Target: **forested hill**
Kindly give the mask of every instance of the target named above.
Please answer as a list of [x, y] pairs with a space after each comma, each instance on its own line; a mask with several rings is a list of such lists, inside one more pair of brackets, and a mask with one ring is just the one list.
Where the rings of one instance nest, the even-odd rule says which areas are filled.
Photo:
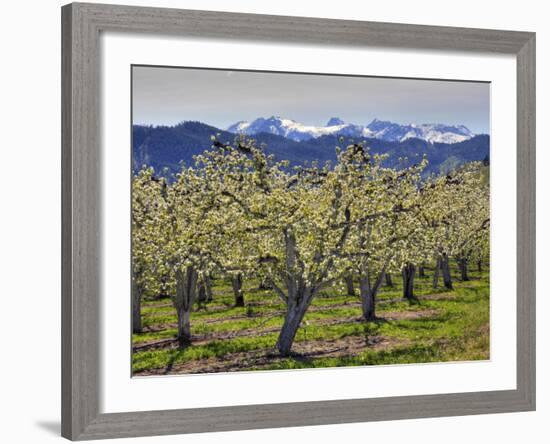
[[[211, 136], [217, 134], [220, 141], [232, 143], [235, 138], [235, 134], [198, 122], [185, 122], [175, 126], [148, 126], [134, 125], [132, 133], [132, 149], [133, 171], [138, 170], [143, 165], [152, 166], [157, 173], [170, 175], [178, 171], [180, 162], [189, 165], [193, 163], [193, 156], [201, 153], [211, 147]], [[398, 142], [394, 142], [371, 138], [363, 138], [354, 141], [364, 140], [373, 153], [388, 154], [387, 165], [397, 167], [400, 158], [408, 158], [410, 163], [415, 163], [425, 154], [429, 162], [426, 173], [439, 173], [449, 171], [462, 164], [473, 161], [488, 161], [490, 140], [488, 135], [478, 135], [462, 142], [449, 144], [441, 143], [431, 143], [424, 140], [413, 138]], [[288, 160], [293, 165], [298, 165], [315, 160], [321, 163], [336, 160], [335, 146], [340, 145], [337, 135], [327, 135], [308, 140], [296, 141], [275, 134], [261, 133], [254, 136], [257, 141], [266, 145], [266, 151], [279, 160]]]

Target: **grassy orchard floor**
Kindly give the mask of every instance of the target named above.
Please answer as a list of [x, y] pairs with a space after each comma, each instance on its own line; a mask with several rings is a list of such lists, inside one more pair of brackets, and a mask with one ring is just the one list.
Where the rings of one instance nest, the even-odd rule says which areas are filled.
[[145, 301], [142, 308], [143, 333], [133, 335], [133, 373], [137, 376], [194, 373], [305, 368], [473, 360], [489, 360], [489, 283], [488, 272], [471, 272], [471, 281], [461, 282], [454, 276], [455, 290], [432, 289], [432, 273], [427, 270], [427, 278], [415, 278], [415, 293], [419, 301], [413, 305], [401, 299], [401, 277], [395, 275], [393, 288], [383, 287], [378, 298], [377, 314], [381, 320], [367, 323], [361, 320], [361, 308], [358, 296], [347, 296], [344, 290], [336, 287], [327, 289], [317, 296], [309, 310], [297, 334], [293, 347], [294, 356], [287, 358], [279, 357], [274, 348], [283, 319], [284, 307], [279, 298], [270, 290], [257, 290], [257, 281], [244, 281], [245, 300], [248, 307], [234, 307], [233, 293], [229, 282], [214, 281], [214, 300], [205, 307], [191, 313], [192, 345], [182, 350], [178, 349], [176, 339], [176, 314], [169, 299]]

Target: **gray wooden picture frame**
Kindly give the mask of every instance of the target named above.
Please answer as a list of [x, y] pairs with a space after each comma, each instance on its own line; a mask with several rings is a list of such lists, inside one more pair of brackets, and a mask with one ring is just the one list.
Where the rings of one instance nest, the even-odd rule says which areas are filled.
[[[62, 7], [62, 436], [74, 440], [283, 427], [535, 410], [535, 33], [294, 17], [74, 3]], [[164, 34], [262, 41], [277, 41], [338, 46], [363, 46], [509, 54], [517, 57], [517, 388], [513, 390], [293, 403], [117, 413], [99, 412], [100, 258], [101, 233], [100, 220], [100, 180], [101, 176], [99, 95], [100, 61], [99, 34], [105, 31]]]

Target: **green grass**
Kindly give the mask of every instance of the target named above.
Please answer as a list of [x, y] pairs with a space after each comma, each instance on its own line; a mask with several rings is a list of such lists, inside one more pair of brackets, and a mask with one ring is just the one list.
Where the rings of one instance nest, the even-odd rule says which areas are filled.
[[[240, 370], [279, 369], [417, 363], [489, 359], [489, 272], [471, 272], [471, 281], [461, 282], [454, 275], [454, 291], [432, 288], [431, 271], [427, 270], [427, 278], [415, 278], [415, 294], [420, 298], [417, 304], [394, 300], [402, 297], [400, 276], [393, 276], [394, 288], [383, 287], [378, 297], [377, 313], [380, 321], [367, 323], [360, 321], [361, 312], [358, 296], [348, 296], [343, 288], [336, 286], [324, 290], [313, 302], [295, 339], [296, 348], [326, 344], [344, 344], [353, 339], [383, 338], [385, 346], [365, 346], [337, 356], [298, 356], [282, 359], [273, 354], [258, 365], [253, 360], [248, 364], [246, 352], [264, 353], [273, 352], [279, 329], [283, 322], [284, 306], [274, 293], [268, 290], [257, 290], [257, 282], [250, 280], [244, 284], [245, 302], [252, 307], [234, 307], [232, 289], [228, 282], [215, 281], [213, 302], [191, 313], [192, 334], [197, 341], [181, 351], [174, 346], [133, 352], [133, 372], [138, 373], [153, 370], [178, 372], [178, 365], [194, 365], [192, 373], [208, 360], [209, 365], [214, 361], [223, 372], [223, 363], [243, 359]], [[134, 345], [176, 337], [176, 315], [169, 299], [144, 301], [142, 313], [144, 333], [133, 335]]]

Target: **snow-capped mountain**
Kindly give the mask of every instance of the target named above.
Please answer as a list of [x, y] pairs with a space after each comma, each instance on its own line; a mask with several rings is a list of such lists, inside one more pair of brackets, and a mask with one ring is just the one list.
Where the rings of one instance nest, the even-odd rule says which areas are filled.
[[240, 121], [228, 127], [227, 131], [238, 134], [254, 135], [264, 133], [279, 135], [297, 141], [302, 141], [317, 138], [324, 135], [340, 135], [350, 137], [376, 138], [380, 140], [401, 142], [411, 138], [418, 138], [433, 143], [458, 143], [472, 138], [475, 134], [463, 125], [427, 124], [418, 125], [414, 124], [403, 125], [387, 121], [375, 119], [367, 125], [350, 124], [337, 117], [331, 117], [325, 126], [319, 126], [305, 125], [290, 119], [274, 116], [267, 118], [258, 118], [250, 122]]
[[325, 126], [317, 126], [305, 125], [290, 119], [273, 116], [267, 119], [261, 117], [256, 119], [251, 122], [241, 121], [234, 124], [227, 128], [227, 131], [238, 134], [255, 135], [261, 133], [268, 133], [282, 136], [297, 141], [307, 140], [325, 135], [330, 135], [339, 134], [352, 137], [362, 136], [367, 137], [369, 132], [363, 133], [365, 128], [358, 125], [348, 124], [337, 118], [331, 118]]
[[433, 143], [457, 143], [471, 138], [476, 135], [463, 125], [427, 124], [413, 124], [403, 125], [391, 122], [375, 119], [366, 127], [371, 131], [372, 137], [388, 141], [402, 141], [412, 138], [418, 138]]

